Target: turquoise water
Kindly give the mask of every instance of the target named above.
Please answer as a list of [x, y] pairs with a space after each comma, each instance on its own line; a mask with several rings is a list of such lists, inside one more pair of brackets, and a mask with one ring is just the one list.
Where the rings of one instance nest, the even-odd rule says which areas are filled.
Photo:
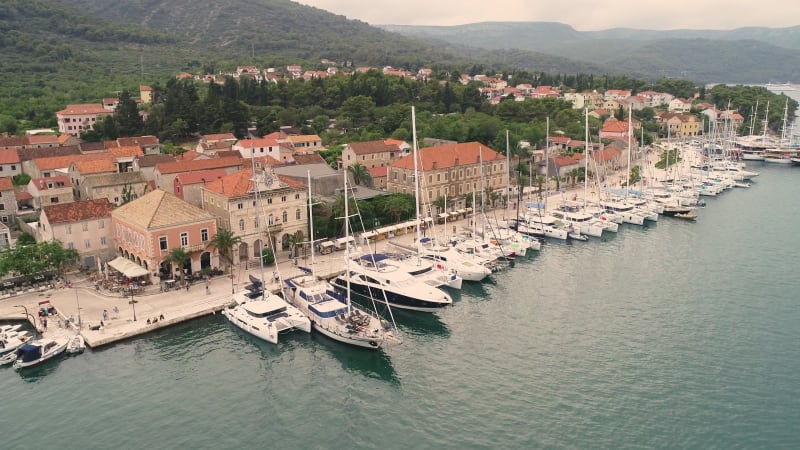
[[343, 346], [315, 335], [292, 333], [277, 347], [262, 343], [231, 328], [220, 316], [205, 318], [77, 357], [63, 359], [22, 375], [7, 368], [0, 369], [3, 412], [0, 421], [4, 448], [192, 448], [666, 448], [800, 448], [800, 315], [796, 260], [800, 243], [795, 223], [800, 214], [800, 168], [756, 167], [762, 174], [751, 189], [733, 191], [709, 200], [697, 224], [666, 219], [646, 228], [626, 226], [609, 239], [571, 244], [548, 242], [538, 256], [530, 257], [486, 283], [470, 285], [454, 296], [455, 306], [436, 314], [396, 313], [406, 342], [385, 355]]

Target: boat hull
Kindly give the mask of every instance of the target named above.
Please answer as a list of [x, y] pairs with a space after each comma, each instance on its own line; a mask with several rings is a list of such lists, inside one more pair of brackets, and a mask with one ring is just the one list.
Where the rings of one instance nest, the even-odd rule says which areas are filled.
[[[387, 303], [394, 308], [425, 312], [434, 312], [451, 305], [452, 301], [446, 302], [421, 299], [416, 298], [390, 290], [386, 290], [381, 287], [364, 284], [354, 280], [350, 280], [349, 285], [351, 292], [355, 293], [364, 297], [371, 298], [380, 303]], [[340, 276], [333, 279], [333, 283], [337, 288], [346, 290], [348, 281]]]

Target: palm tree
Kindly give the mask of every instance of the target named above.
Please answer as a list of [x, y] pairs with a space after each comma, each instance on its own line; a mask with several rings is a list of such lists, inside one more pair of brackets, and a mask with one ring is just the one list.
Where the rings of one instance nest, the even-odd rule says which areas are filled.
[[385, 208], [386, 212], [394, 215], [397, 223], [399, 223], [402, 216], [408, 214], [414, 210], [413, 206], [405, 196], [394, 195], [386, 201]]
[[301, 245], [304, 239], [303, 232], [299, 230], [293, 234], [287, 235], [287, 242], [292, 255], [297, 256], [297, 247]]
[[371, 177], [367, 168], [360, 164], [356, 163], [348, 167], [347, 171], [348, 170], [353, 179], [353, 181], [356, 185], [367, 184], [371, 181]]
[[173, 274], [176, 267], [180, 269], [180, 279], [182, 283], [185, 278], [185, 274], [183, 269], [185, 265], [190, 259], [189, 255], [186, 252], [182, 247], [178, 247], [171, 249], [168, 255], [164, 261], [171, 263]]
[[232, 251], [234, 247], [238, 246], [242, 239], [229, 230], [221, 229], [216, 234], [210, 241], [209, 243], [212, 247], [216, 248], [228, 263], [231, 270], [234, 264]]

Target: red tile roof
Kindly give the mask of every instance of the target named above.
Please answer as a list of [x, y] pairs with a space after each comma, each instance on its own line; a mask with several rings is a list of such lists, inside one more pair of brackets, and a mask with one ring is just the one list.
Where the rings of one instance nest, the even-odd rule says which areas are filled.
[[236, 166], [242, 166], [242, 158], [238, 157], [229, 157], [227, 158], [218, 158], [199, 160], [195, 160], [161, 163], [156, 165], [156, 169], [162, 174], [180, 173], [219, 168], [224, 168]]
[[400, 150], [398, 146], [394, 144], [388, 144], [383, 141], [369, 141], [365, 142], [352, 142], [347, 144], [356, 155], [360, 155], [391, 152], [399, 152]]
[[[479, 161], [479, 154], [483, 162], [489, 162], [499, 160], [504, 160], [505, 156], [478, 142], [469, 142], [467, 143], [450, 144], [432, 147], [423, 148], [418, 151], [419, 170], [424, 171], [432, 170], [435, 163], [437, 169], [447, 168], [456, 166], [457, 161], [458, 165], [477, 164]], [[414, 170], [414, 162], [413, 155], [408, 155], [393, 163], [391, 167], [410, 169]]]
[[[53, 188], [62, 188], [67, 187], [71, 188], [72, 186], [71, 182], [68, 176], [60, 175], [60, 176], [37, 178], [32, 179], [30, 182], [40, 190], [50, 189], [47, 184], [50, 183], [53, 185]], [[61, 186], [57, 185], [61, 182]]]
[[72, 105], [67, 105], [65, 109], [57, 112], [56, 114], [61, 115], [75, 115], [98, 114], [104, 113], [105, 114], [111, 114], [110, 111], [105, 109], [102, 105], [96, 104], [74, 104]]
[[325, 161], [322, 156], [316, 153], [310, 154], [297, 154], [293, 155], [294, 161], [298, 164], [325, 164]]
[[18, 154], [16, 150], [12, 149], [6, 149], [4, 150], [0, 150], [0, 165], [5, 164], [18, 164], [21, 162]]
[[33, 197], [29, 192], [25, 191], [18, 191], [20, 192], [15, 192], [15, 199], [18, 201], [26, 200], [30, 200], [34, 198]]
[[114, 205], [106, 198], [73, 202], [46, 206], [43, 207], [43, 214], [45, 214], [51, 224], [60, 223], [71, 223], [94, 219], [110, 217]]
[[388, 166], [383, 166], [385, 167], [375, 167], [368, 169], [369, 173], [372, 178], [376, 178], [387, 177], [388, 170]]
[[54, 135], [32, 135], [26, 137], [28, 144], [36, 145], [45, 144], [58, 144], [58, 136]]
[[220, 134], [208, 134], [201, 137], [207, 142], [211, 141], [228, 140], [236, 140], [236, 138], [234, 134], [230, 133], [224, 133]]
[[159, 144], [159, 140], [156, 136], [152, 136], [148, 135], [149, 136], [125, 137], [117, 138], [117, 142], [120, 147], [137, 146], [153, 146]]
[[179, 174], [176, 178], [183, 186], [194, 184], [207, 183], [227, 176], [227, 172], [223, 169], [219, 169], [203, 170]]
[[[227, 176], [213, 181], [206, 184], [206, 188], [210, 191], [230, 197], [238, 197], [248, 195], [253, 189], [253, 183], [252, 181], [253, 175], [252, 169], [247, 168]], [[301, 182], [285, 176], [277, 175], [278, 180], [289, 187], [296, 188], [305, 188], [305, 184]], [[266, 187], [260, 184], [259, 186], [262, 190]]]
[[95, 159], [74, 161], [73, 164], [76, 170], [82, 175], [115, 172], [117, 171], [116, 161], [112, 158]]
[[623, 121], [615, 120], [607, 120], [600, 131], [607, 133], [624, 133], [628, 132], [628, 123]]

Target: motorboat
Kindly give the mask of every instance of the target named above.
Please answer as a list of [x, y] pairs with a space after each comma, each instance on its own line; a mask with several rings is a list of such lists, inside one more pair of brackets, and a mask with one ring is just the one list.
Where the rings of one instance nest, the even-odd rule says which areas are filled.
[[434, 262], [426, 258], [422, 258], [420, 254], [396, 253], [390, 254], [385, 252], [385, 255], [390, 257], [397, 266], [406, 271], [411, 275], [429, 285], [435, 287], [445, 287], [460, 290], [463, 283], [463, 277], [459, 275], [455, 269], [441, 262]]
[[280, 297], [264, 289], [263, 282], [250, 275], [250, 284], [233, 296], [233, 305], [222, 310], [222, 314], [234, 325], [246, 332], [254, 336], [273, 344], [278, 344], [279, 333], [296, 329], [311, 333], [311, 322], [303, 313]]
[[327, 282], [318, 279], [311, 274], [305, 274], [285, 280], [290, 289], [289, 296], [290, 302], [309, 318], [313, 329], [330, 338], [343, 343], [360, 347], [372, 349], [379, 349], [394, 345], [400, 344], [401, 340], [396, 336], [395, 329], [392, 324], [384, 319], [380, 319], [371, 313], [352, 304], [346, 296], [339, 293]]
[[16, 350], [16, 358], [13, 367], [18, 370], [29, 368], [45, 362], [63, 353], [66, 349], [69, 339], [65, 337], [58, 337], [51, 339], [45, 339], [27, 343]]
[[10, 331], [12, 332], [5, 333], [0, 340], [0, 354], [12, 353], [31, 339], [27, 331]]
[[345, 272], [334, 278], [333, 285], [340, 289], [349, 290], [380, 303], [387, 303], [393, 308], [430, 312], [452, 305], [452, 298], [445, 292], [440, 289], [427, 284], [402, 269], [385, 254], [366, 254], [352, 257]]
[[67, 346], [66, 351], [69, 354], [80, 354], [84, 352], [86, 347], [84, 337], [80, 334], [76, 334], [70, 338]]
[[0, 326], [0, 335], [19, 330], [22, 326], [22, 324], [12, 324], [10, 325], [4, 325]]
[[559, 209], [553, 210], [550, 213], [554, 218], [559, 219], [567, 223], [581, 234], [596, 237], [602, 237], [602, 233], [605, 228], [602, 223], [598, 223], [596, 218], [591, 214], [584, 211], [578, 206], [564, 203]]
[[643, 225], [645, 220], [645, 216], [639, 213], [633, 205], [623, 201], [601, 201], [600, 206], [622, 218], [623, 222], [638, 225]]

